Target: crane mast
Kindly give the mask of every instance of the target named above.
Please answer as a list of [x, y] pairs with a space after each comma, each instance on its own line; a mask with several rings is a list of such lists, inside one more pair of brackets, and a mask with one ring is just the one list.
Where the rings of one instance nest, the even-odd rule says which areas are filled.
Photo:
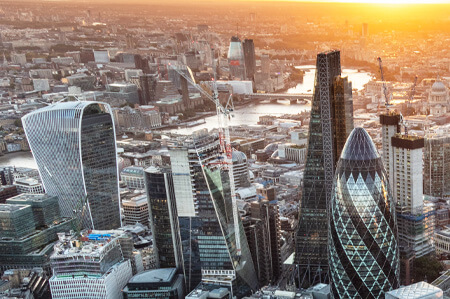
[[239, 258], [241, 255], [241, 239], [239, 225], [239, 218], [240, 216], [237, 205], [236, 188], [235, 189], [232, 155], [232, 151], [230, 137], [229, 126], [228, 122], [231, 117], [231, 113], [234, 109], [234, 105], [232, 99], [232, 94], [229, 98], [225, 107], [220, 103], [215, 77], [212, 86], [212, 95], [196, 83], [189, 69], [188, 68], [191, 77], [180, 71], [177, 66], [173, 66], [169, 63], [168, 67], [173, 69], [181, 76], [197, 89], [200, 93], [215, 104], [218, 118], [218, 129], [220, 146], [223, 158], [221, 164], [228, 170], [230, 190], [232, 203], [236, 248], [236, 254]]
[[407, 115], [411, 114], [410, 113], [410, 111], [412, 116], [412, 102], [414, 98], [416, 88], [418, 79], [418, 77], [416, 74], [411, 90], [408, 100], [407, 105]]
[[381, 77], [381, 79], [383, 83], [383, 91], [385, 98], [385, 106], [387, 110], [387, 112], [389, 112], [389, 108], [393, 105], [390, 104], [390, 95], [389, 95], [386, 83], [384, 76], [382, 61], [381, 57], [378, 57], [377, 60], [378, 60]]

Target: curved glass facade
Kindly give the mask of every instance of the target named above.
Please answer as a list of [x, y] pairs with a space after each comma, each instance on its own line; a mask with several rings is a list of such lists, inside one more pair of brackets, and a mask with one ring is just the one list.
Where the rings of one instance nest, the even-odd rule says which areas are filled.
[[399, 287], [399, 257], [397, 235], [397, 227], [394, 202], [390, 191], [386, 172], [381, 159], [368, 133], [363, 128], [354, 128], [346, 143], [336, 169], [332, 198], [330, 203], [329, 236], [329, 259], [331, 290], [334, 298], [384, 298], [384, 293]]
[[114, 126], [110, 106], [104, 103], [84, 101], [75, 101], [71, 102], [63, 102], [48, 106], [30, 113], [22, 118], [25, 132], [40, 173], [47, 194], [58, 196], [62, 216], [71, 218], [75, 214], [81, 219], [85, 228], [106, 229], [120, 228], [120, 215], [116, 153]]

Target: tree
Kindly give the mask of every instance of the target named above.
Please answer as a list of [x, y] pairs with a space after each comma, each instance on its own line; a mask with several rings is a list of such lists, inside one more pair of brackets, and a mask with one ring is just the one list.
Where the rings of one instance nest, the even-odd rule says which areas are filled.
[[22, 128], [23, 127], [21, 119], [17, 119], [14, 121], [14, 125], [17, 127]]
[[426, 280], [430, 283], [440, 276], [440, 272], [444, 270], [444, 266], [433, 256], [429, 255], [418, 258], [414, 261], [413, 272], [413, 278], [415, 282], [418, 282]]

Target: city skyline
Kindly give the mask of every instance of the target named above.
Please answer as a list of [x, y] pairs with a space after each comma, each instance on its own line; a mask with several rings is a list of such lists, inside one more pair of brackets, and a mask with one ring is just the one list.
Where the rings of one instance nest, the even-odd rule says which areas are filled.
[[87, 2], [53, 1], [3, 1], [0, 10], [0, 297], [51, 299], [78, 296], [100, 299], [122, 299], [134, 297], [195, 298], [363, 298], [443, 298], [450, 293], [450, 209], [450, 47], [449, 1], [397, 0], [264, 1], [242, 0], [93, 1]]

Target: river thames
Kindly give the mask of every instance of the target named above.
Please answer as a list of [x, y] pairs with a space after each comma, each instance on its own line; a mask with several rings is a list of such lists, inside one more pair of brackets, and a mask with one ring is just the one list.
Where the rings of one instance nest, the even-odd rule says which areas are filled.
[[[238, 108], [234, 111], [232, 120], [230, 121], [230, 125], [235, 126], [246, 124], [247, 125], [253, 125], [257, 123], [261, 115], [273, 115], [296, 114], [301, 112], [310, 110], [310, 105], [294, 104], [266, 103], [259, 103], [257, 104], [251, 104], [247, 106]], [[38, 168], [30, 152], [17, 152], [4, 155], [0, 157], [0, 166], [14, 166], [19, 167]], [[311, 65], [296, 67], [305, 71], [303, 82], [296, 85], [295, 87], [288, 89], [287, 93], [313, 93], [315, 74], [315, 66]], [[342, 76], [347, 76], [352, 83], [353, 88], [359, 90], [363, 89], [364, 85], [371, 80], [372, 76], [370, 73], [356, 70], [356, 69], [344, 69], [342, 71]], [[188, 128], [173, 129], [169, 132], [184, 134], [189, 134], [197, 130], [204, 128], [212, 129], [217, 127], [217, 116], [206, 117], [204, 124]]]

